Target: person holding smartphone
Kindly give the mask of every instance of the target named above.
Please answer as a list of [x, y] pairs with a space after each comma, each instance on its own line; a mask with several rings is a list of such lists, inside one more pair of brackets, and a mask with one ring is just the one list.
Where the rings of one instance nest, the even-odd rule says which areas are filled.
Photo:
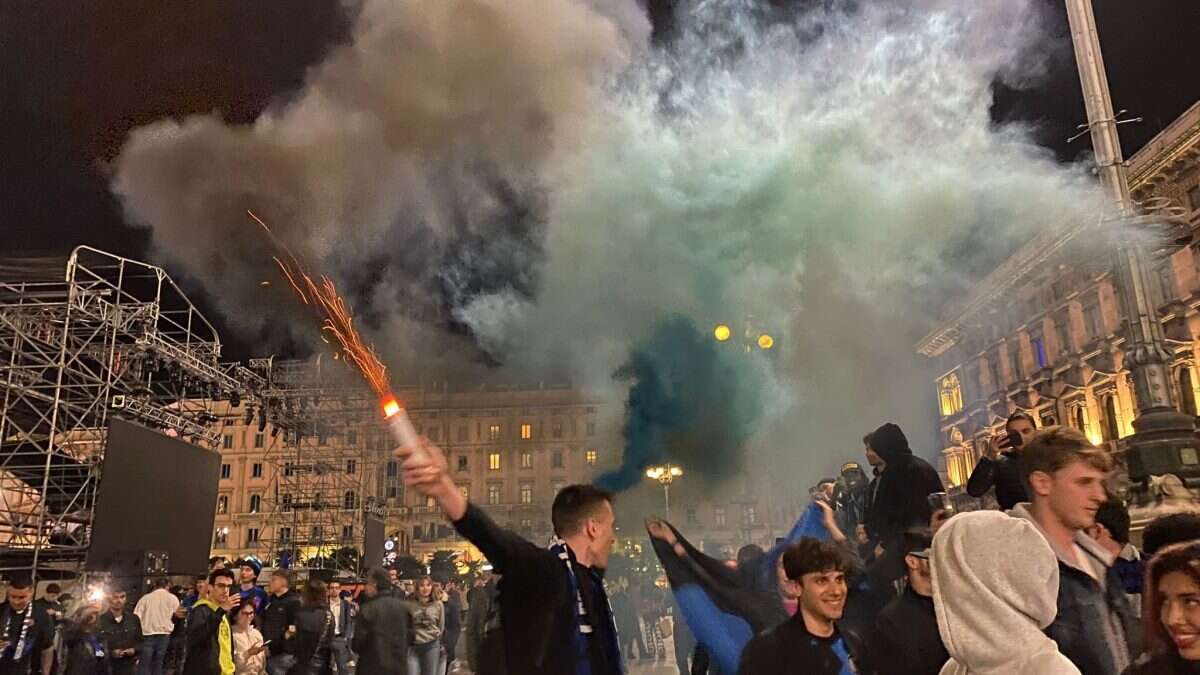
[[1029, 501], [1024, 481], [1021, 479], [1018, 460], [1020, 451], [1037, 430], [1034, 420], [1028, 413], [1016, 412], [1007, 419], [1004, 432], [993, 437], [985, 454], [981, 459], [967, 482], [967, 493], [973, 497], [983, 497], [994, 485], [997, 502], [1002, 510], [1011, 510], [1016, 504]]

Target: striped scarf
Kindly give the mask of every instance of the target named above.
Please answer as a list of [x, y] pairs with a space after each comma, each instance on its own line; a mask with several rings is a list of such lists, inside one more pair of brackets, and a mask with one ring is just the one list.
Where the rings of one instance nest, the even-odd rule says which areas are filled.
[[[566, 566], [568, 581], [571, 592], [575, 597], [577, 631], [575, 633], [574, 645], [576, 649], [576, 675], [592, 675], [589, 647], [589, 638], [595, 632], [584, 603], [577, 578], [566, 542], [555, 538], [550, 548]], [[613, 661], [619, 672], [625, 672], [620, 656], [619, 640], [612, 610], [609, 603], [608, 612], [610, 626], [611, 644], [601, 646]], [[601, 590], [603, 601], [608, 604], [607, 594]]]

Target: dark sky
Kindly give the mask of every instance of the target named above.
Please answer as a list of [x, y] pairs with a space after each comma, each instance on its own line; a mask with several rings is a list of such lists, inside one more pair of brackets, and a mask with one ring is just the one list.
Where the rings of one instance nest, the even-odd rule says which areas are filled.
[[[104, 169], [131, 128], [164, 116], [219, 111], [232, 121], [250, 121], [270, 101], [298, 89], [305, 71], [333, 44], [345, 38], [347, 24], [338, 0], [288, 0], [284, 2], [248, 2], [244, 0], [160, 0], [150, 3], [121, 0], [41, 0], [37, 2], [5, 2], [0, 9], [0, 137], [0, 256], [38, 252], [64, 253], [79, 242], [136, 258], [146, 258], [147, 232], [125, 226], [116, 203], [107, 191]], [[1194, 46], [1200, 22], [1200, 3], [1175, 0], [1094, 0], [1116, 106], [1146, 118], [1144, 123], [1121, 127], [1127, 156], [1200, 97], [1200, 71], [1196, 69]], [[1088, 150], [1086, 138], [1068, 147], [1064, 141], [1085, 118], [1061, 0], [1042, 0], [1056, 18], [1058, 49], [1051, 49], [1051, 74], [1031, 90], [1016, 92], [999, 87], [994, 114], [997, 120], [1025, 120], [1037, 124], [1037, 139], [1066, 161]], [[672, 0], [651, 0], [654, 17], [664, 16]]]

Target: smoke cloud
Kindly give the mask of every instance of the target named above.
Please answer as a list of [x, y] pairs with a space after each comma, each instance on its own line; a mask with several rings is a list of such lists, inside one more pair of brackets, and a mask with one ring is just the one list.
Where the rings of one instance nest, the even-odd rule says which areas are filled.
[[[448, 369], [479, 362], [524, 375], [568, 369], [579, 383], [630, 395], [625, 462], [611, 480], [626, 486], [647, 462], [671, 459], [714, 481], [734, 475], [749, 461], [757, 474], [794, 484], [814, 480], [858, 453], [861, 434], [888, 419], [902, 423], [920, 453], [936, 449], [930, 376], [911, 348], [940, 310], [1029, 236], [1095, 216], [1099, 196], [1084, 168], [1059, 166], [1017, 125], [994, 125], [988, 114], [995, 80], [1021, 85], [1044, 70], [1044, 32], [1033, 0], [917, 0], [790, 12], [747, 0], [698, 0], [679, 9], [677, 39], [666, 49], [646, 47], [647, 23], [633, 1], [607, 3], [462, 0], [435, 4], [366, 0], [351, 43], [333, 50], [296, 99], [281, 103], [251, 126], [231, 127], [214, 115], [160, 123], [135, 131], [118, 160], [115, 186], [133, 221], [150, 226], [161, 254], [205, 281], [226, 309], [252, 328], [267, 319], [258, 285], [265, 259], [248, 234], [243, 209], [262, 211], [288, 241], [350, 286], [393, 363]], [[778, 342], [773, 355], [716, 352], [704, 342], [715, 322], [773, 334]], [[720, 455], [699, 457], [703, 442], [676, 436], [681, 420], [720, 436]]]

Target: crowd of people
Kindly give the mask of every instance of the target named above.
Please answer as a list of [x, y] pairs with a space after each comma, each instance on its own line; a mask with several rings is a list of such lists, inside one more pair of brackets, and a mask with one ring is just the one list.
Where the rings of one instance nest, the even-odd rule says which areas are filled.
[[[0, 675], [340, 675], [378, 673], [382, 675], [449, 675], [466, 611], [456, 580], [444, 584], [427, 576], [400, 581], [395, 570], [371, 569], [356, 594], [337, 580], [310, 576], [293, 589], [293, 576], [286, 570], [273, 570], [265, 587], [257, 582], [263, 567], [256, 559], [246, 559], [230, 568], [221, 557], [210, 560], [211, 571], [185, 586], [168, 587], [167, 577], [153, 579], [153, 589], [140, 597], [132, 611], [127, 606], [130, 590], [111, 583], [105, 592], [97, 590], [73, 604], [56, 583], [47, 585], [42, 598], [33, 600], [33, 583], [18, 574], [9, 577], [5, 602], [0, 604]], [[488, 579], [484, 576], [472, 593], [485, 591]]]
[[[725, 675], [856, 674], [899, 675], [1123, 675], [1200, 672], [1200, 511], [1167, 515], [1147, 525], [1140, 550], [1131, 543], [1129, 509], [1107, 489], [1113, 457], [1068, 426], [1038, 429], [1030, 416], [1013, 414], [969, 480], [970, 495], [993, 497], [1000, 508], [957, 512], [934, 468], [913, 453], [900, 426], [886, 423], [863, 438], [870, 477], [857, 462], [846, 462], [839, 477], [822, 481], [810, 491], [819, 526], [804, 521], [772, 551], [746, 546], [733, 561], [712, 560], [698, 551], [671, 525], [650, 519], [646, 526], [672, 585], [672, 601], [697, 643], [694, 653], [677, 660], [681, 675], [718, 672]], [[504, 578], [490, 601], [500, 609], [489, 631], [497, 646], [478, 674], [616, 675], [634, 655], [658, 655], [644, 644], [636, 616], [639, 598], [617, 585], [610, 594], [602, 579], [614, 534], [613, 496], [591, 485], [567, 486], [555, 497], [551, 518], [558, 538], [548, 550], [496, 525], [453, 484], [441, 449], [426, 441], [422, 452], [398, 448], [407, 483], [436, 501], [460, 534], [480, 548]]]
[[478, 675], [619, 675], [636, 659], [663, 660], [671, 633], [680, 675], [993, 675], [1154, 675], [1200, 673], [1200, 510], [1163, 516], [1145, 527], [1140, 550], [1130, 540], [1130, 511], [1107, 488], [1113, 458], [1073, 428], [1036, 426], [1026, 414], [1015, 414], [980, 461], [966, 487], [971, 495], [995, 500], [999, 508], [957, 512], [933, 467], [914, 455], [901, 428], [885, 424], [863, 438], [868, 474], [856, 461], [810, 489], [811, 506], [792, 532], [769, 551], [748, 545], [732, 560], [710, 559], [668, 523], [651, 519], [646, 526], [672, 589], [603, 579], [616, 534], [612, 495], [592, 485], [567, 485], [555, 498], [550, 516], [557, 538], [547, 549], [497, 525], [453, 484], [442, 450], [425, 440], [422, 452], [399, 448], [406, 482], [436, 502], [459, 533], [480, 549], [494, 568], [465, 591], [430, 578], [398, 579], [396, 570], [370, 569], [359, 591], [311, 575], [296, 588], [287, 570], [274, 570], [264, 588], [258, 561], [245, 559], [232, 568], [219, 561], [185, 588], [168, 588], [165, 578], [128, 610], [129, 589], [115, 587], [73, 603], [52, 583], [36, 601], [30, 579], [11, 577], [0, 615], [0, 675], [334, 675], [449, 675], [461, 639], [470, 669]]

